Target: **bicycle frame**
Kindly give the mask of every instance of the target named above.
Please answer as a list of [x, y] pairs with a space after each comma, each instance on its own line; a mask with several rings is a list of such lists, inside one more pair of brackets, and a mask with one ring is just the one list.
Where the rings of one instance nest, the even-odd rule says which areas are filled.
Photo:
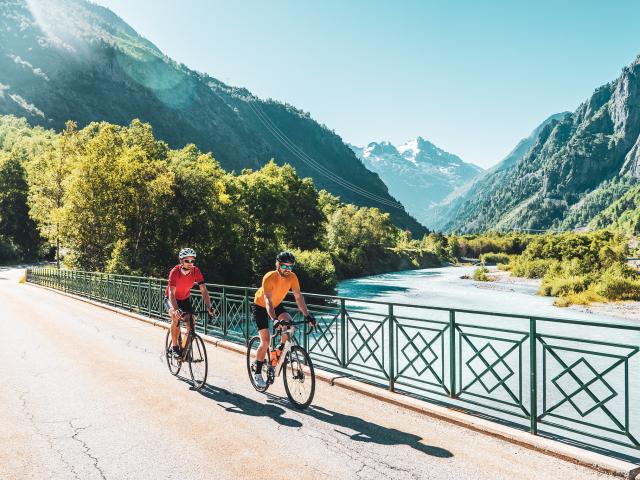
[[[190, 351], [193, 340], [196, 334], [195, 327], [195, 316], [199, 313], [203, 312], [194, 312], [192, 313], [184, 313], [182, 317], [178, 320], [178, 328], [180, 328], [179, 336], [182, 332], [180, 326], [182, 322], [186, 323], [185, 317], [189, 316], [189, 325], [187, 339], [186, 343], [183, 349], [181, 344], [180, 346], [182, 349], [182, 355], [180, 358], [181, 361], [185, 361], [187, 353]], [[208, 316], [208, 311], [204, 311], [205, 312]]]
[[[285, 330], [279, 332], [280, 336], [284, 335], [288, 335], [287, 341], [285, 343], [280, 356], [278, 362], [274, 368], [275, 372], [275, 376], [279, 377], [283, 367], [284, 360], [291, 349], [292, 344], [297, 344], [297, 341], [293, 335], [294, 331], [293, 324]], [[277, 335], [272, 338], [277, 338]], [[290, 340], [293, 339], [293, 342]]]

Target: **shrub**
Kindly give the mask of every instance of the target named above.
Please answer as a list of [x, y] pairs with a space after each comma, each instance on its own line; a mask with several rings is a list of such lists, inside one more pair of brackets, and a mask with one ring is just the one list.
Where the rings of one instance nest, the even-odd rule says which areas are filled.
[[539, 293], [542, 295], [551, 296], [566, 296], [572, 294], [576, 294], [584, 292], [591, 286], [591, 279], [586, 276], [580, 276], [558, 277], [549, 274], [544, 277]]
[[508, 254], [504, 253], [486, 253], [481, 255], [480, 256], [480, 261], [486, 264], [496, 264], [500, 263], [505, 264], [510, 264], [510, 258]]
[[624, 267], [618, 264], [611, 267], [603, 273], [596, 285], [596, 293], [609, 300], [640, 300], [640, 281], [637, 277], [637, 274], [634, 274]]
[[592, 290], [594, 289], [589, 289], [579, 293], [572, 293], [568, 295], [560, 297], [553, 304], [560, 307], [567, 307], [574, 304], [588, 305], [592, 302], [600, 302], [607, 301]]
[[518, 257], [511, 263], [511, 271], [514, 276], [528, 278], [543, 278], [547, 272], [558, 263], [557, 260], [549, 259], [527, 259], [523, 257]]
[[473, 275], [473, 279], [479, 281], [491, 281], [491, 278], [487, 275], [489, 271], [484, 265], [482, 265], [474, 271]]

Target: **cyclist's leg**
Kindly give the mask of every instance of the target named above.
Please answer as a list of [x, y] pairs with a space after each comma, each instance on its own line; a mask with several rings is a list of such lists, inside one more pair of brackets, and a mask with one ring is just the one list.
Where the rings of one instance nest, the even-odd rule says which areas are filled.
[[[292, 318], [290, 314], [283, 308], [283, 310], [281, 314], [280, 312], [277, 318], [281, 321], [292, 322]], [[288, 335], [284, 333], [281, 337], [281, 343], [284, 344], [288, 339]], [[290, 328], [294, 328], [293, 326]]]
[[164, 302], [164, 306], [171, 320], [171, 325], [170, 327], [172, 343], [172, 347], [176, 346], [178, 342], [179, 326], [180, 315], [170, 304], [169, 300], [165, 296]]
[[251, 309], [252, 309], [253, 319], [256, 325], [260, 339], [260, 344], [256, 353], [256, 361], [264, 363], [270, 340], [270, 336], [268, 320], [268, 314], [265, 308], [255, 304], [252, 304]]
[[270, 332], [268, 328], [264, 328], [260, 330], [259, 329], [258, 334], [260, 338], [260, 344], [257, 350], [256, 355], [256, 360], [259, 362], [264, 362], [270, 341]]
[[190, 297], [186, 299], [178, 301], [178, 305], [181, 310], [185, 312], [184, 319], [186, 330], [187, 336], [191, 333], [191, 320], [195, 321], [195, 312], [191, 303]]

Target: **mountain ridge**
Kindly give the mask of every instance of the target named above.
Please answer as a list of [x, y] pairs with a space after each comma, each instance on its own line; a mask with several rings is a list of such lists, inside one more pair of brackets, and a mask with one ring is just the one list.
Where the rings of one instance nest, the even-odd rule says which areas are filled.
[[450, 216], [451, 220], [442, 227], [445, 231], [473, 232], [495, 229], [501, 230], [518, 229], [570, 229], [584, 226], [577, 223], [589, 224], [596, 216], [628, 191], [640, 173], [640, 60], [640, 56], [623, 69], [618, 78], [600, 87], [574, 111], [550, 122], [541, 129], [535, 141], [521, 158], [507, 168], [489, 173], [462, 200]]

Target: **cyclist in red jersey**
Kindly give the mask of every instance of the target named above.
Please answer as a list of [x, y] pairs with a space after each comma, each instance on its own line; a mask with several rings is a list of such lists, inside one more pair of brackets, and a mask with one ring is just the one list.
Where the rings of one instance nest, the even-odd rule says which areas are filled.
[[[174, 357], [180, 357], [182, 353], [178, 344], [179, 328], [179, 322], [184, 314], [192, 315], [195, 313], [190, 300], [190, 291], [194, 284], [198, 284], [204, 302], [210, 315], [213, 315], [214, 311], [211, 302], [202, 273], [195, 265], [196, 253], [192, 248], [183, 248], [179, 253], [179, 258], [180, 264], [174, 267], [169, 274], [168, 285], [165, 292], [164, 305], [171, 318], [172, 353]], [[190, 322], [185, 322], [187, 330], [190, 328]]]

